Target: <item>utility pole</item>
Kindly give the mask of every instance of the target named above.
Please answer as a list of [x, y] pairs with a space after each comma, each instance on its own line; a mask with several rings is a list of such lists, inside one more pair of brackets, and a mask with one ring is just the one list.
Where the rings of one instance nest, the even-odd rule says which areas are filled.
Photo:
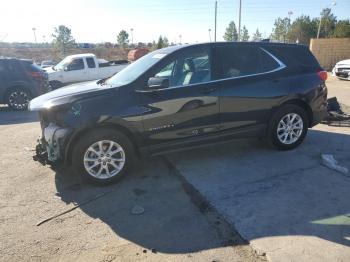
[[182, 45], [182, 35], [179, 35], [180, 45]]
[[[317, 35], [317, 39], [319, 39], [320, 32], [321, 28], [321, 25], [323, 17], [323, 13], [321, 12], [319, 25]], [[336, 1], [333, 1], [329, 7], [330, 10], [333, 6], [337, 5], [336, 4]]]
[[209, 34], [209, 38], [210, 42], [212, 41], [211, 38], [211, 29], [208, 29]]
[[132, 28], [130, 30], [131, 32], [131, 34], [132, 46], [134, 41], [133, 37], [133, 33], [134, 29]]
[[241, 37], [241, 8], [242, 0], [240, 0], [239, 3], [239, 17], [238, 32], [238, 41], [240, 41]]
[[33, 31], [35, 43], [37, 43], [36, 32], [35, 33], [36, 29], [36, 28], [33, 27], [32, 29]]
[[216, 42], [216, 41], [217, 37], [216, 39], [217, 33], [217, 1], [215, 1], [215, 22], [214, 37], [214, 42]]

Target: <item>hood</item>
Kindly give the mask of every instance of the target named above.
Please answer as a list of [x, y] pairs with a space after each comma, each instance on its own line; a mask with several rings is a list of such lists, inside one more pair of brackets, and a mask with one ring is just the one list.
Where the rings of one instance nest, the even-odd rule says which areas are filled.
[[44, 71], [49, 74], [51, 73], [58, 72], [54, 70], [53, 67], [54, 66], [51, 66], [43, 68]]
[[44, 109], [48, 109], [52, 107], [70, 103], [83, 98], [104, 94], [106, 92], [110, 92], [111, 88], [107, 85], [100, 85], [96, 83], [99, 81], [88, 82], [69, 86], [60, 88], [35, 98], [29, 102], [29, 111], [36, 111]]
[[350, 59], [346, 59], [348, 60], [344, 60], [337, 62], [336, 66], [337, 65], [345, 65], [349, 66], [350, 64]]

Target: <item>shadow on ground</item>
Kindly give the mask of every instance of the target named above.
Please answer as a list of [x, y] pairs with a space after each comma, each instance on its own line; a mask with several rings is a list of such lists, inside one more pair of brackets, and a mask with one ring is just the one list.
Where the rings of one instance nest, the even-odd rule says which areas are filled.
[[0, 108], [0, 125], [4, 125], [19, 124], [24, 123], [37, 122], [38, 120], [38, 116], [37, 112], [23, 111], [15, 111], [8, 107], [3, 107], [2, 105]]
[[[105, 223], [119, 236], [144, 247], [166, 253], [187, 253], [235, 244], [245, 245], [236, 238], [224, 236], [220, 233], [230, 228], [218, 229], [207, 223], [207, 218], [201, 214], [198, 208], [194, 208], [189, 197], [185, 194], [180, 180], [172, 172], [180, 172], [230, 223], [234, 224], [241, 235], [249, 241], [270, 236], [314, 236], [350, 247], [349, 240], [345, 238], [350, 236], [350, 189], [350, 177], [336, 173], [320, 165], [320, 153], [332, 153], [350, 168], [350, 139], [348, 135], [318, 131], [311, 131], [303, 145], [294, 151], [284, 152], [268, 149], [263, 143], [252, 140], [246, 140], [174, 154], [167, 156], [173, 168], [169, 167], [162, 157], [146, 160], [138, 166], [139, 171], [128, 176], [118, 184], [106, 187], [95, 187], [81, 182], [78, 177], [69, 175], [70, 171], [64, 170], [56, 173], [56, 185], [58, 194], [65, 203], [84, 204], [79, 208], [91, 217], [100, 219]], [[142, 215], [131, 215], [130, 211], [134, 205], [140, 205], [146, 209]], [[88, 204], [88, 200], [106, 193], [107, 194]]]
[[[117, 184], [110, 186], [99, 187], [87, 184], [76, 176], [71, 176], [69, 170], [61, 170], [56, 172], [56, 184], [58, 195], [66, 204], [74, 203], [81, 205], [80, 209], [93, 218], [99, 219], [105, 223], [120, 237], [137, 244], [147, 249], [152, 249], [162, 253], [177, 253], [181, 254], [235, 245], [247, 245], [228, 225], [203, 205], [199, 208], [192, 202], [190, 197], [185, 193], [182, 183], [168, 167], [163, 157], [157, 157], [140, 162], [138, 167], [140, 171], [132, 173]], [[140, 215], [131, 215], [131, 209], [136, 205], [142, 206], [146, 211]], [[97, 200], [89, 201], [97, 198]]]

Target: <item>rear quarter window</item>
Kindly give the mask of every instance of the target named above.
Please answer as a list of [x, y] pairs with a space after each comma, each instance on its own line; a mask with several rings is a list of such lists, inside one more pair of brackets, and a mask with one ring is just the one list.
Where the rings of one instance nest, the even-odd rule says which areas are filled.
[[319, 63], [307, 47], [301, 46], [285, 46], [283, 47], [269, 47], [272, 53], [277, 57], [282, 60], [281, 61], [287, 65], [292, 66], [300, 66], [315, 67], [319, 67]]
[[260, 49], [260, 55], [261, 71], [262, 73], [267, 72], [268, 72], [272, 71], [276, 69], [280, 66], [276, 60], [272, 57], [265, 51], [262, 49]]

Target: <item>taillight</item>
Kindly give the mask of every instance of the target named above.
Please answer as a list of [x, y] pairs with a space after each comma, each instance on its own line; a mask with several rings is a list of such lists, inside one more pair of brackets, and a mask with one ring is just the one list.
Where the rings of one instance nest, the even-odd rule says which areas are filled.
[[327, 71], [323, 71], [325, 70], [321, 71], [318, 71], [317, 73], [320, 78], [322, 81], [326, 81], [328, 77], [328, 75]]
[[30, 73], [29, 71], [29, 75], [34, 78], [39, 80], [46, 79], [47, 79], [47, 74], [44, 72], [35, 71], [31, 71]]

